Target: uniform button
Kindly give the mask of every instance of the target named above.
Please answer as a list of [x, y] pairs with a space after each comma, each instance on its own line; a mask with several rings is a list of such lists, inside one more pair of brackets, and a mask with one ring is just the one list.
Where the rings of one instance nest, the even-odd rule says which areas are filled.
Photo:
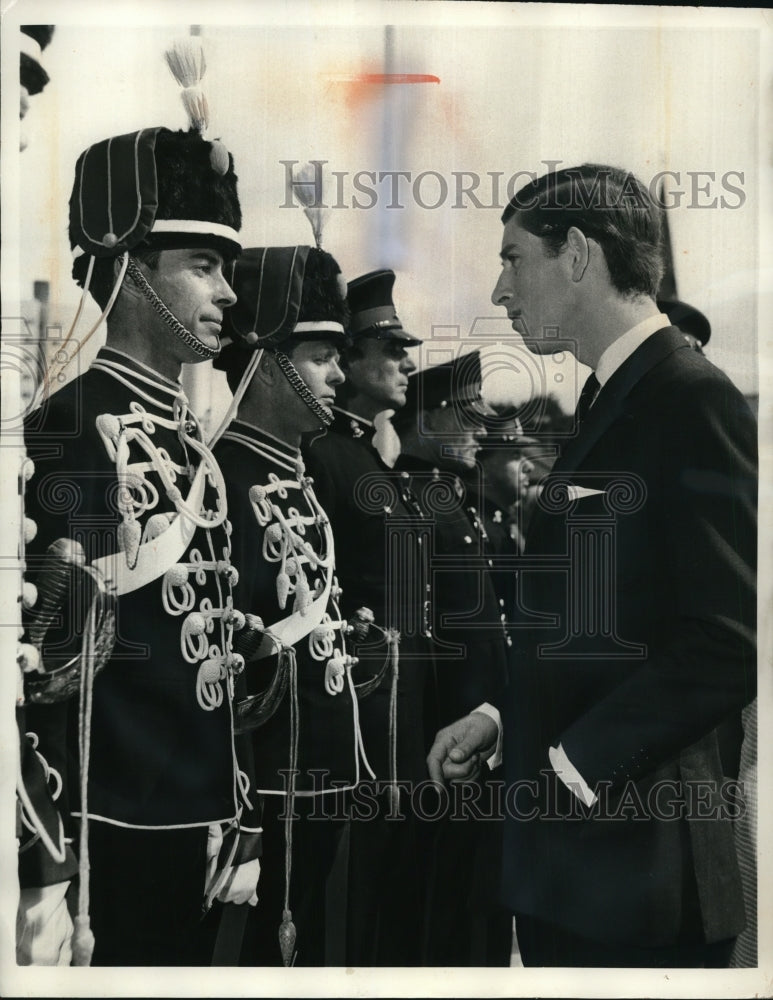
[[487, 560], [489, 568], [490, 567], [493, 567], [493, 561], [490, 559]]
[[466, 535], [465, 537], [464, 535], [464, 542], [467, 544], [471, 544], [472, 540], [470, 536]]
[[500, 598], [499, 601], [499, 603], [500, 607], [504, 607], [504, 599]]

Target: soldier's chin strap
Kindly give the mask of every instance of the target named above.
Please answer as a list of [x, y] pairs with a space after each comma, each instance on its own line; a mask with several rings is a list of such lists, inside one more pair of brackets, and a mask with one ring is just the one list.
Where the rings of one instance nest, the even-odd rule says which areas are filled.
[[196, 354], [203, 360], [209, 360], [214, 358], [219, 354], [220, 346], [210, 347], [204, 344], [179, 321], [164, 303], [150, 284], [142, 272], [136, 259], [129, 255], [126, 274], [145, 296], [155, 311], [181, 340]]
[[296, 393], [322, 423], [326, 427], [331, 426], [334, 420], [334, 413], [320, 401], [309, 388], [293, 364], [288, 355], [280, 351], [275, 351], [274, 356], [279, 367]]

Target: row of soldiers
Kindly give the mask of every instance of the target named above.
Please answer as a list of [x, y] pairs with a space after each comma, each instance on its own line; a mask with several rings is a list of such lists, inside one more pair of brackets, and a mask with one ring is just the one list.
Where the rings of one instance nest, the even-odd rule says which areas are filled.
[[[186, 133], [155, 127], [94, 143], [79, 158], [69, 207], [74, 277], [107, 319], [107, 341], [85, 373], [52, 392], [65, 373], [53, 369], [25, 423], [27, 617], [21, 662], [19, 822], [21, 898], [16, 940], [21, 964], [182, 965], [202, 964], [409, 965], [508, 964], [511, 918], [496, 903], [499, 832], [495, 823], [473, 823], [427, 781], [426, 754], [438, 729], [474, 709], [493, 712], [505, 683], [518, 527], [511, 516], [528, 485], [527, 469], [512, 449], [535, 443], [482, 402], [480, 356], [475, 352], [418, 373], [408, 351], [422, 342], [402, 327], [393, 303], [394, 272], [382, 269], [346, 283], [334, 258], [318, 245], [242, 249], [240, 207], [233, 161], [222, 142], [205, 140], [199, 120]], [[181, 364], [211, 361], [225, 372], [234, 400], [214, 437], [207, 440], [180, 382]], [[392, 469], [372, 444], [377, 414], [393, 409], [403, 451]], [[488, 493], [477, 458], [487, 425], [492, 474]], [[58, 364], [70, 363], [78, 350], [75, 337]]]

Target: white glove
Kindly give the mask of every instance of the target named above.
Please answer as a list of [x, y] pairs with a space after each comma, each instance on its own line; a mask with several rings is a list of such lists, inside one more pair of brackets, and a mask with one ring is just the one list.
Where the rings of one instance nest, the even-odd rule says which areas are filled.
[[[223, 874], [222, 886], [214, 898], [225, 904], [229, 902], [238, 904], [247, 903], [254, 907], [258, 901], [256, 890], [260, 874], [260, 858], [239, 865], [229, 867]], [[218, 858], [223, 842], [223, 832], [219, 824], [212, 824], [208, 830], [207, 857], [207, 884], [210, 885], [217, 869]]]
[[247, 904], [254, 907], [258, 901], [257, 889], [260, 873], [260, 859], [255, 859], [237, 866], [227, 869], [224, 883], [216, 898], [222, 903]]
[[66, 881], [52, 885], [21, 890], [17, 918], [16, 952], [18, 965], [54, 966], [58, 965], [69, 966], [71, 961], [73, 924], [69, 914], [65, 897], [70, 883]]

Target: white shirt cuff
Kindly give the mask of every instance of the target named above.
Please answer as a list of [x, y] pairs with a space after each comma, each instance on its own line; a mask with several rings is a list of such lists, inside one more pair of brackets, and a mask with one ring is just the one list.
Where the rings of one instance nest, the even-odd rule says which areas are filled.
[[558, 776], [568, 789], [588, 807], [592, 806], [597, 801], [597, 797], [587, 784], [582, 776], [569, 759], [560, 742], [557, 748], [549, 747], [549, 757], [551, 766]]
[[484, 703], [473, 710], [487, 715], [496, 723], [498, 732], [497, 742], [494, 750], [491, 755], [487, 758], [486, 763], [491, 771], [502, 763], [502, 746], [503, 732], [500, 713], [497, 708], [488, 703]]

